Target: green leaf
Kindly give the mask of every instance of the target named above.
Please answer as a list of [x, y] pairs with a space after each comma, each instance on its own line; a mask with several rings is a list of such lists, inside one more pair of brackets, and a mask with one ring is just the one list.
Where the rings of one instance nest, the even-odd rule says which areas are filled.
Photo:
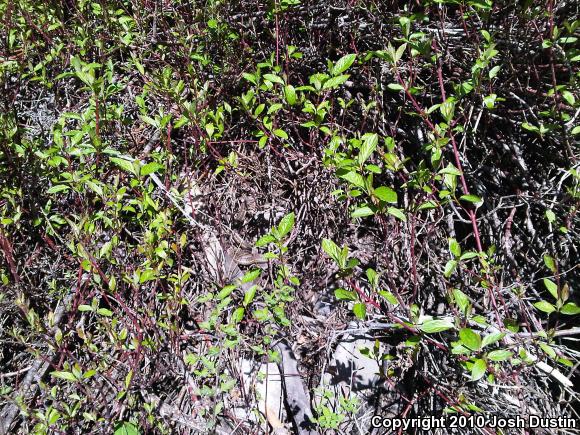
[[443, 117], [448, 124], [453, 118], [455, 109], [455, 101], [453, 97], [449, 97], [446, 101], [442, 103], [439, 109]]
[[78, 310], [81, 312], [86, 312], [93, 311], [93, 310], [92, 306], [84, 304], [80, 305], [79, 304]]
[[396, 53], [395, 51], [394, 62], [396, 63], [401, 59], [407, 46], [407, 43], [405, 43], [403, 44], [397, 48]]
[[116, 425], [114, 435], [140, 435], [140, 431], [139, 430], [136, 426], [129, 422], [121, 422]]
[[489, 70], [488, 75], [489, 79], [492, 79], [496, 77], [501, 67], [500, 65], [497, 65], [495, 66]]
[[133, 63], [141, 75], [145, 75], [145, 71], [143, 66], [139, 61], [139, 60], [132, 55], [131, 58], [132, 56]]
[[551, 304], [548, 302], [544, 300], [532, 304], [535, 306], [533, 307], [535, 307], [541, 311], [545, 312], [549, 314], [555, 311], [555, 307]]
[[100, 196], [104, 195], [103, 194], [103, 191], [100, 185], [91, 180], [87, 180], [84, 182], [87, 187]]
[[365, 319], [366, 315], [366, 305], [363, 303], [356, 303], [353, 307], [353, 312], [358, 319], [363, 320]]
[[256, 85], [257, 84], [256, 75], [248, 73], [244, 73], [242, 74], [243, 78]]
[[65, 185], [55, 185], [50, 188], [47, 191], [48, 194], [52, 194], [67, 190], [71, 189], [70, 188], [69, 186]]
[[339, 263], [341, 255], [340, 250], [338, 247], [332, 240], [328, 239], [323, 239], [322, 244], [322, 248], [326, 253], [327, 255], [338, 263]]
[[294, 227], [295, 219], [295, 214], [292, 212], [282, 218], [278, 226], [278, 234], [280, 238], [282, 238], [288, 234], [292, 229]]
[[239, 323], [242, 320], [245, 313], [245, 309], [242, 307], [238, 307], [232, 314], [231, 318], [231, 322], [235, 324]]
[[131, 161], [121, 158], [113, 157], [109, 157], [109, 160], [114, 163], [122, 169], [134, 175], [137, 175], [133, 164]]
[[155, 128], [159, 128], [160, 126], [160, 125], [158, 121], [148, 116], [144, 115], [143, 114], [140, 118], [145, 122]]
[[261, 273], [261, 269], [255, 269], [248, 271], [241, 279], [241, 283], [246, 283], [254, 281], [255, 279], [259, 277]]
[[215, 296], [217, 300], [221, 301], [222, 300], [229, 296], [236, 288], [236, 286], [234, 285], [227, 285]]
[[459, 244], [456, 239], [452, 238], [449, 238], [449, 249], [453, 256], [456, 257], [460, 257], [461, 255], [461, 248]]
[[468, 355], [472, 353], [472, 351], [465, 346], [463, 345], [461, 341], [451, 342], [452, 347], [451, 352], [454, 355]]
[[388, 88], [395, 91], [400, 91], [404, 90], [404, 87], [401, 85], [397, 83], [390, 83], [392, 84], [388, 84], [387, 87]]
[[463, 344], [467, 347], [473, 351], [481, 350], [482, 343], [481, 336], [470, 328], [464, 328], [459, 331], [459, 336]]
[[111, 317], [113, 316], [113, 312], [111, 310], [104, 308], [100, 308], [97, 310], [97, 314], [101, 315], [105, 317]]
[[558, 299], [558, 288], [556, 284], [548, 278], [544, 278], [543, 281], [545, 287], [556, 300]]
[[270, 234], [265, 234], [257, 240], [255, 246], [258, 247], [262, 247], [267, 245], [270, 243], [275, 241], [276, 240], [274, 236]]
[[342, 300], [353, 301], [357, 299], [357, 296], [355, 292], [349, 291], [342, 288], [339, 288], [334, 291], [335, 296], [338, 300]]
[[265, 105], [264, 103], [260, 103], [254, 110], [254, 117], [258, 117], [264, 110], [265, 109]]
[[471, 379], [472, 381], [476, 381], [482, 378], [485, 374], [487, 370], [487, 366], [485, 360], [481, 359], [477, 359], [474, 363], [471, 370]]
[[462, 291], [458, 289], [454, 289], [453, 294], [455, 302], [462, 313], [465, 313], [467, 308], [469, 304], [469, 298]]
[[267, 113], [269, 115], [273, 113], [275, 113], [280, 110], [283, 106], [281, 103], [275, 103], [270, 106]]
[[287, 103], [292, 106], [292, 105], [296, 104], [297, 100], [296, 92], [294, 87], [291, 85], [286, 85], [284, 88], [284, 92], [285, 98]]
[[471, 251], [468, 251], [461, 255], [460, 259], [461, 261], [471, 259], [479, 256], [479, 254], [475, 252]]
[[265, 322], [270, 316], [270, 311], [268, 311], [268, 308], [263, 308], [259, 310], [254, 310], [252, 313], [255, 319], [259, 322]]
[[450, 320], [444, 319], [435, 319], [431, 320], [428, 320], [418, 327], [422, 332], [429, 333], [436, 333], [444, 331], [449, 329], [454, 328], [454, 324]]
[[244, 307], [248, 305], [254, 300], [258, 286], [254, 285], [247, 290], [244, 295], [243, 303]]
[[83, 379], [87, 379], [94, 376], [97, 372], [98, 371], [91, 369], [93, 370], [88, 370], [87, 372], [83, 373], [82, 377]]
[[276, 75], [272, 74], [264, 74], [263, 77], [264, 79], [269, 81], [273, 83], [277, 83], [283, 85], [285, 84], [283, 80], [283, 79]]
[[441, 104], [435, 104], [428, 108], [426, 113], [429, 114], [430, 114], [441, 107]]
[[580, 314], [580, 307], [578, 307], [575, 303], [569, 302], [564, 305], [560, 310], [561, 313], [567, 315], [573, 315]]
[[364, 206], [357, 208], [351, 213], [351, 217], [354, 219], [355, 218], [360, 218], [369, 216], [374, 215], [374, 211], [369, 207], [367, 206]]
[[54, 371], [49, 374], [52, 376], [61, 379], [74, 382], [78, 380], [77, 379], [71, 372], [65, 371]]
[[331, 78], [326, 81], [322, 87], [322, 90], [335, 88], [341, 85], [348, 80], [349, 76], [350, 75], [339, 75], [341, 76], [333, 77]]
[[444, 174], [460, 176], [463, 173], [457, 169], [453, 164], [449, 163], [446, 168], [441, 169], [439, 172], [439, 174]]
[[551, 272], [555, 274], [557, 271], [556, 264], [554, 258], [546, 254], [543, 257], [544, 262], [546, 266]]
[[404, 222], [408, 221], [403, 211], [400, 209], [394, 207], [390, 207], [387, 209], [387, 213], [395, 217]]
[[497, 94], [492, 94], [487, 96], [486, 95], [483, 99], [483, 102], [485, 106], [489, 109], [493, 109], [495, 107], [495, 103], [497, 99]]
[[355, 60], [357, 55], [355, 54], [347, 54], [338, 60], [331, 70], [330, 72], [333, 76], [337, 76], [345, 71], [353, 64]]
[[554, 359], [558, 356], [557, 355], [554, 349], [546, 343], [540, 342], [539, 345], [544, 352], [550, 357]]
[[578, 40], [578, 38], [574, 36], [567, 36], [559, 39], [558, 40], [559, 43], [562, 44], [573, 44], [577, 42]]
[[399, 302], [392, 292], [384, 290], [380, 290], [382, 291], [378, 291], [378, 294], [384, 298], [391, 304], [395, 306], [399, 305]]
[[268, 109], [267, 113], [270, 115], [279, 111], [283, 106], [281, 103], [274, 103], [276, 104], [272, 104]]
[[356, 186], [364, 189], [365, 187], [365, 181], [363, 177], [359, 173], [352, 171], [349, 172], [341, 176], [340, 177], [345, 180]]
[[141, 176], [145, 176], [158, 171], [160, 169], [164, 166], [156, 162], [150, 162], [142, 167], [140, 170], [140, 174]]
[[444, 275], [447, 279], [448, 278], [452, 275], [455, 270], [457, 266], [457, 261], [455, 260], [450, 260], [445, 264]]
[[508, 318], [503, 320], [503, 322], [506, 328], [510, 331], [516, 333], [518, 332], [520, 327], [518, 322], [517, 321], [517, 320], [510, 318]]
[[539, 128], [526, 122], [525, 122], [521, 124], [521, 126], [522, 128], [528, 131], [537, 132], [539, 131]]
[[375, 134], [369, 134], [365, 135], [364, 141], [362, 143], [359, 154], [358, 153], [357, 160], [359, 165], [363, 165], [368, 159], [372, 154], [375, 150], [378, 144], [378, 134], [374, 133]]
[[483, 199], [478, 196], [470, 194], [468, 195], [463, 195], [459, 198], [462, 200], [464, 200], [475, 204], [479, 204], [483, 203]]
[[385, 186], [381, 186], [376, 189], [374, 189], [373, 194], [381, 200], [388, 203], [397, 203], [398, 199], [397, 193], [392, 189], [389, 187]]
[[487, 354], [487, 357], [489, 360], [498, 362], [500, 361], [504, 361], [512, 357], [513, 353], [507, 350], [503, 350], [499, 349], [501, 350], [495, 350]]
[[377, 287], [378, 283], [378, 276], [375, 270], [369, 267], [366, 271], [366, 275], [368, 280], [371, 285], [371, 286], [374, 290]]
[[483, 348], [498, 341], [502, 339], [506, 334], [502, 332], [498, 333], [494, 333], [487, 335], [483, 338], [481, 347]]
[[275, 128], [274, 133], [276, 136], [281, 138], [287, 140], [289, 136], [288, 135], [284, 130], [280, 129], [276, 129]]
[[576, 101], [574, 96], [570, 91], [566, 90], [565, 89], [562, 93], [562, 96], [566, 101], [569, 105], [574, 106]]
[[142, 283], [156, 279], [155, 271], [152, 269], [146, 269], [140, 274], [139, 279], [139, 283]]

